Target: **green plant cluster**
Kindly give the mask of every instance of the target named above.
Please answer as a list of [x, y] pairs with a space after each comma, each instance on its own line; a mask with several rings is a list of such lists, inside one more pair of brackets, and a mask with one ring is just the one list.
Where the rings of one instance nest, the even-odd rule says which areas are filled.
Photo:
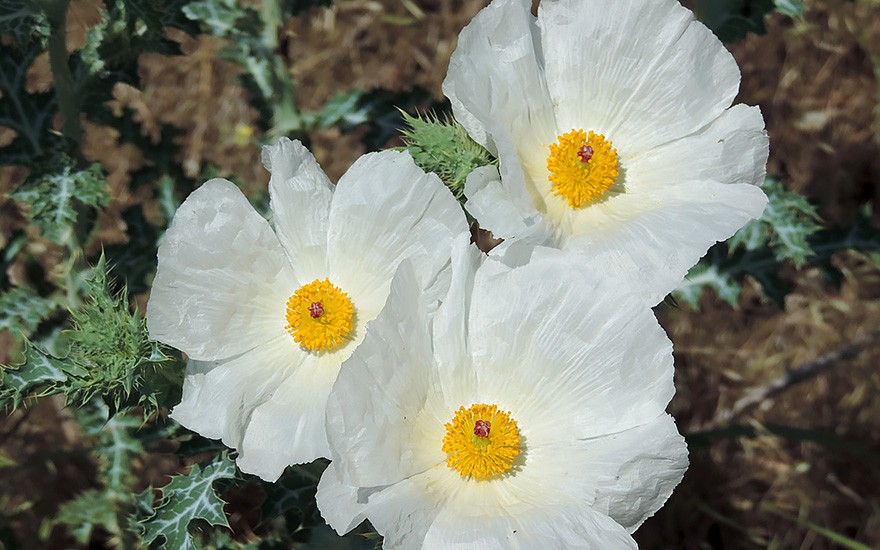
[[474, 141], [463, 127], [449, 116], [442, 120], [436, 116], [412, 116], [404, 112], [404, 119], [409, 128], [402, 130], [405, 146], [401, 148], [409, 151], [417, 165], [425, 171], [436, 173], [459, 200], [463, 200], [464, 188], [467, 177], [475, 168], [497, 163], [488, 151]]
[[872, 212], [869, 206], [865, 206], [847, 227], [825, 227], [815, 209], [803, 196], [786, 190], [778, 179], [768, 178], [763, 186], [769, 201], [762, 217], [747, 224], [728, 241], [714, 245], [702, 260], [690, 270], [684, 282], [673, 294], [674, 299], [696, 308], [704, 289], [712, 289], [718, 298], [734, 307], [738, 306], [744, 277], [748, 275], [759, 283], [764, 296], [781, 307], [792, 285], [781, 277], [786, 261], [799, 269], [812, 265], [820, 268], [831, 282], [838, 284], [843, 277], [832, 261], [833, 254], [846, 250], [856, 250], [870, 254], [880, 250], [880, 234], [871, 225]]
[[175, 369], [176, 362], [156, 343], [149, 339], [144, 319], [137, 310], [130, 310], [125, 287], [115, 296], [109, 288], [105, 259], [103, 255], [90, 275], [85, 278], [83, 292], [86, 301], [79, 307], [70, 311], [71, 328], [62, 333], [67, 348], [66, 353], [55, 355], [28, 341], [25, 346], [24, 363], [14, 366], [3, 366], [0, 390], [0, 407], [17, 407], [29, 396], [63, 395], [69, 405], [82, 406], [97, 398], [103, 400], [112, 411], [127, 410], [134, 406], [142, 407], [145, 419], [154, 414], [161, 404], [168, 406], [175, 402], [181, 382], [179, 369]]

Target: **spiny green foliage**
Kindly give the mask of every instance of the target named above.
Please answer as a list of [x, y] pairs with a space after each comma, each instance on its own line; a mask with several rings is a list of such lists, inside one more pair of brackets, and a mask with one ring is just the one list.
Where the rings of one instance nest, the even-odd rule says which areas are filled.
[[81, 543], [85, 544], [91, 539], [92, 531], [98, 527], [110, 534], [115, 545], [132, 548], [135, 536], [130, 530], [129, 517], [135, 513], [137, 505], [133, 487], [137, 480], [131, 468], [134, 458], [145, 451], [136, 434], [142, 423], [139, 418], [123, 414], [110, 417], [110, 411], [106, 405], [96, 400], [76, 411], [76, 418], [84, 435], [94, 440], [94, 454], [98, 464], [98, 478], [101, 488], [88, 490], [62, 505], [53, 523], [67, 526], [73, 536]]
[[257, 105], [263, 115], [264, 126], [272, 126], [278, 135], [302, 131], [303, 122], [295, 103], [293, 84], [283, 59], [277, 55], [277, 26], [281, 24], [280, 2], [266, 2], [262, 4], [262, 12], [253, 7], [241, 5], [235, 0], [202, 0], [190, 3], [182, 9], [188, 18], [201, 24], [203, 32], [228, 39], [229, 43], [222, 55], [240, 64], [244, 70], [245, 84], [258, 93], [254, 97], [262, 100]]
[[694, 308], [698, 307], [700, 298], [705, 288], [713, 289], [718, 298], [734, 307], [737, 307], [741, 289], [740, 284], [726, 274], [719, 271], [718, 266], [708, 262], [701, 261], [689, 271], [685, 280], [674, 292], [674, 297]]
[[68, 379], [67, 371], [70, 366], [67, 362], [51, 356], [35, 346], [29, 341], [25, 340], [24, 353], [24, 363], [15, 367], [1, 365], [0, 370], [2, 377], [0, 381], [0, 408], [11, 407], [16, 408], [29, 396], [37, 397], [61, 392]]
[[488, 151], [470, 138], [466, 130], [450, 117], [441, 121], [437, 116], [414, 117], [403, 112], [403, 116], [410, 129], [402, 130], [405, 146], [401, 149], [409, 151], [418, 166], [428, 172], [435, 172], [457, 197], [462, 199], [466, 178], [475, 168], [495, 163]]
[[68, 160], [60, 171], [41, 174], [30, 178], [13, 193], [9, 197], [30, 205], [28, 215], [31, 222], [41, 228], [44, 237], [58, 243], [64, 243], [76, 224], [78, 215], [77, 210], [83, 206], [98, 207], [106, 206], [109, 201], [104, 174], [101, 165], [96, 163], [83, 170], [74, 170]]
[[[781, 307], [784, 305], [784, 298], [791, 286], [779, 277], [782, 265], [778, 252], [765, 246], [752, 249], [741, 246], [732, 251], [727, 243], [717, 243], [708, 253], [689, 273], [684, 284], [673, 293], [674, 297], [696, 308], [702, 289], [708, 287], [717, 291], [717, 296], [736, 308], [739, 296], [740, 280], [747, 273], [760, 283], [764, 295]], [[862, 209], [848, 226], [822, 229], [811, 234], [806, 241], [807, 248], [813, 252], [807, 259], [808, 263], [820, 268], [829, 280], [838, 285], [841, 279], [840, 271], [833, 265], [832, 258], [835, 253], [845, 250], [857, 250], [868, 253], [880, 251], [880, 231], [871, 225], [871, 208], [866, 206]]]
[[134, 389], [137, 403], [145, 407], [145, 417], [158, 408], [158, 397], [149, 381], [154, 371], [166, 365], [170, 360], [156, 342], [149, 340], [145, 319], [136, 311], [129, 310], [126, 286], [116, 295], [112, 295], [107, 279], [107, 269], [103, 255], [90, 278], [86, 279], [86, 305], [71, 312], [73, 329], [67, 334], [70, 345], [68, 358], [86, 372], [85, 376], [74, 376], [74, 386], [67, 389], [68, 399], [86, 403], [96, 396], [112, 401], [112, 406], [116, 411], [125, 403], [129, 403]]
[[0, 35], [10, 36], [15, 44], [20, 45], [29, 41], [33, 35], [46, 36], [48, 32], [48, 25], [45, 19], [32, 3], [25, 0], [0, 0]]
[[0, 389], [0, 404], [16, 407], [29, 395], [64, 394], [68, 403], [82, 405], [97, 397], [103, 399], [114, 411], [137, 405], [143, 406], [145, 418], [158, 409], [160, 397], [170, 390], [160, 385], [172, 363], [155, 341], [149, 341], [145, 321], [137, 311], [129, 311], [126, 288], [116, 295], [110, 292], [105, 262], [103, 257], [85, 282], [86, 303], [71, 312], [72, 329], [65, 333], [69, 344], [67, 355], [63, 358], [55, 357], [29, 343], [25, 344], [25, 362], [15, 367], [4, 367], [2, 385]]
[[72, 500], [62, 504], [53, 523], [66, 526], [76, 541], [84, 545], [89, 542], [95, 528], [104, 529], [112, 535], [116, 535], [115, 530], [118, 524], [116, 512], [116, 507], [112, 501], [108, 499], [103, 491], [92, 489], [85, 491]]
[[17, 334], [30, 335], [42, 321], [48, 318], [51, 313], [57, 309], [58, 305], [54, 300], [42, 297], [33, 290], [25, 287], [15, 287], [0, 295], [0, 330], [7, 330]]
[[189, 525], [194, 519], [201, 519], [214, 526], [229, 526], [223, 509], [224, 503], [215, 490], [214, 483], [221, 480], [230, 480], [236, 476], [236, 467], [228, 453], [223, 453], [207, 466], [194, 465], [189, 474], [172, 477], [171, 481], [161, 489], [162, 497], [153, 514], [142, 522], [144, 544], [153, 544], [163, 537], [164, 541], [159, 546], [171, 549], [193, 549], [198, 547], [188, 529]]
[[789, 259], [800, 269], [813, 252], [807, 239], [821, 228], [821, 219], [812, 205], [801, 195], [785, 190], [780, 180], [773, 178], [768, 178], [762, 187], [769, 199], [766, 209], [760, 219], [752, 221], [738, 231], [727, 243], [732, 252], [740, 248], [747, 250], [755, 250], [770, 247], [779, 261]]
[[774, 0], [774, 9], [778, 12], [793, 18], [800, 18], [804, 17], [805, 11], [803, 0]]

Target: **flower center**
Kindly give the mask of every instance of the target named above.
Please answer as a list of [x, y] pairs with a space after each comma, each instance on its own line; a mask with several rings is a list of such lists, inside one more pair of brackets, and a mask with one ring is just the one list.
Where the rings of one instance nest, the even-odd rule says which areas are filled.
[[352, 330], [354, 318], [354, 307], [347, 294], [328, 280], [328, 279], [314, 281], [301, 287], [288, 299], [286, 313], [287, 329], [297, 343], [310, 351], [324, 351], [337, 347], [342, 344]]
[[547, 160], [547, 166], [550, 173], [549, 179], [552, 183], [552, 192], [565, 198], [572, 208], [579, 208], [594, 202], [614, 185], [619, 173], [618, 164], [618, 155], [610, 140], [606, 140], [605, 136], [590, 131], [588, 135], [582, 130], [573, 130], [558, 137], [557, 142], [549, 145], [550, 153]]
[[471, 476], [477, 480], [486, 479], [506, 472], [512, 468], [514, 459], [521, 453], [521, 439], [516, 423], [507, 411], [499, 411], [497, 405], [475, 404], [468, 408], [460, 407], [450, 423], [445, 424], [446, 434], [443, 440], [442, 451], [447, 454], [446, 464], [460, 473], [461, 477]]

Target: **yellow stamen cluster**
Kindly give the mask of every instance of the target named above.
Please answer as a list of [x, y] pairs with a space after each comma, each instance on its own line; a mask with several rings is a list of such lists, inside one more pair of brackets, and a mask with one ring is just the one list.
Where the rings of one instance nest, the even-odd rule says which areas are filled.
[[287, 301], [286, 319], [288, 323], [286, 328], [298, 344], [310, 351], [325, 351], [340, 346], [352, 331], [354, 319], [354, 307], [347, 294], [327, 280], [316, 280], [299, 288]]
[[[448, 466], [459, 472], [462, 477], [471, 476], [478, 480], [486, 479], [506, 472], [512, 468], [514, 460], [521, 452], [520, 444], [521, 440], [517, 425], [508, 412], [498, 410], [497, 405], [475, 404], [468, 408], [460, 407], [451, 422], [444, 425], [447, 431], [443, 441], [442, 451], [448, 455], [446, 462]], [[482, 436], [477, 434], [485, 434], [485, 424], [490, 426], [488, 435]], [[474, 431], [478, 421], [483, 421], [481, 427]]]
[[[613, 186], [619, 174], [618, 155], [610, 140], [606, 140], [605, 136], [590, 131], [588, 135], [582, 130], [574, 130], [559, 136], [557, 142], [549, 146], [550, 152], [547, 162], [553, 193], [566, 198], [571, 208], [579, 208], [594, 202]], [[591, 151], [588, 155], [583, 155], [586, 147]]]

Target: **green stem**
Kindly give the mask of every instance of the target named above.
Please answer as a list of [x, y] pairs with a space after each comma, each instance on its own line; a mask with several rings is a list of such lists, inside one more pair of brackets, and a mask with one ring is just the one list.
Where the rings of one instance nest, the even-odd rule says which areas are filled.
[[285, 135], [291, 133], [298, 133], [304, 130], [303, 118], [296, 105], [294, 91], [294, 86], [287, 67], [282, 56], [278, 54], [278, 28], [282, 21], [282, 12], [279, 0], [262, 0], [261, 4], [260, 13], [263, 25], [262, 33], [262, 41], [269, 51], [276, 52], [271, 62], [271, 74], [273, 93], [272, 102], [274, 106], [273, 113], [273, 134], [278, 135]]
[[78, 147], [82, 134], [82, 130], [79, 119], [80, 111], [72, 74], [68, 62], [68, 54], [66, 46], [66, 18], [69, 0], [34, 0], [35, 4], [43, 10], [50, 24], [50, 35], [47, 42], [50, 64], [58, 100], [62, 124], [62, 134]]

